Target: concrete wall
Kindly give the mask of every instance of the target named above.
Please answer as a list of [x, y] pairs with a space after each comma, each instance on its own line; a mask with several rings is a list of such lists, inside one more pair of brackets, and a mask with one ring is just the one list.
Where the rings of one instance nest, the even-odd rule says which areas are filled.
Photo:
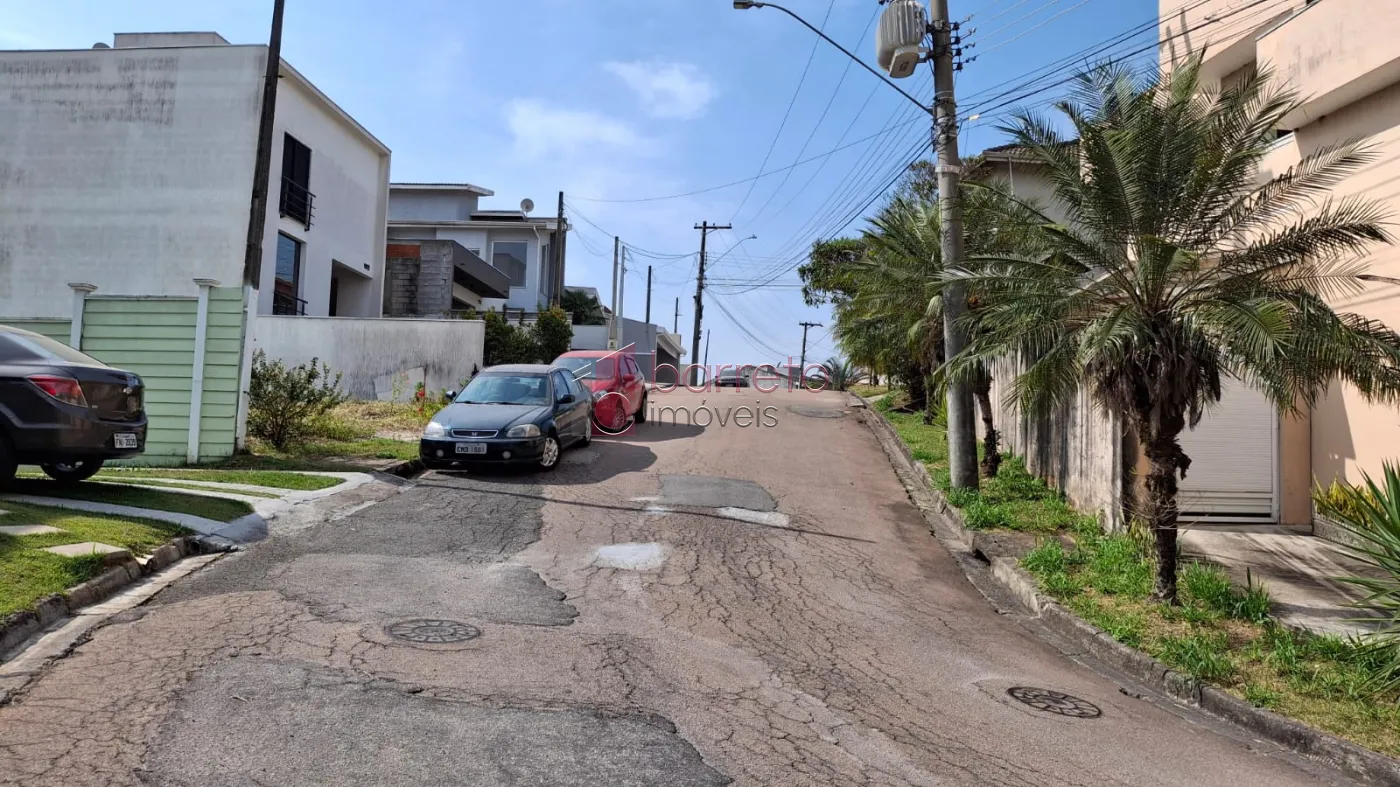
[[471, 193], [446, 191], [396, 191], [390, 194], [389, 207], [389, 218], [428, 221], [468, 221], [478, 209], [479, 196]]
[[1254, 59], [1255, 37], [1279, 20], [1306, 6], [1305, 0], [1159, 0], [1159, 62], [1162, 69], [1168, 71], [1178, 62], [1202, 50], [1206, 52], [1201, 74], [1207, 82], [1217, 82]]
[[[278, 233], [282, 233], [303, 242], [300, 293], [308, 316], [328, 316], [333, 261], [340, 261], [343, 273], [361, 277], [363, 285], [340, 287], [337, 300], [338, 316], [373, 317], [380, 316], [384, 283], [383, 274], [390, 157], [356, 129], [346, 123], [331, 106], [284, 69], [284, 76], [279, 82], [269, 184], [269, 208], [265, 230], [259, 313], [272, 314]], [[279, 215], [283, 150], [287, 133], [311, 148], [310, 191], [315, 195], [312, 228]]]
[[[1014, 359], [1004, 359], [993, 368], [992, 400], [995, 427], [1001, 435], [1005, 450], [1025, 458], [1029, 470], [1064, 492], [1076, 509], [1097, 514], [1106, 527], [1117, 529], [1125, 524], [1123, 490], [1132, 466], [1125, 466], [1124, 431], [1117, 418], [1095, 406], [1088, 390], [1082, 387], [1077, 398], [1048, 414], [1036, 416], [1023, 412], [1017, 403], [1008, 399], [1008, 391], [1021, 368]], [[982, 438], [979, 412], [978, 433]]]
[[187, 49], [122, 49], [0, 53], [0, 220], [0, 314], [22, 317], [71, 318], [71, 281], [96, 284], [101, 295], [197, 296], [196, 277], [212, 278], [231, 285], [241, 281], [265, 47], [214, 47]]
[[484, 322], [474, 320], [372, 319], [259, 316], [254, 332], [254, 347], [289, 364], [305, 363], [315, 357], [329, 364], [332, 370], [343, 374], [342, 389], [360, 399], [388, 398], [395, 375], [405, 375], [411, 381], [405, 392], [411, 395], [415, 381], [423, 380], [428, 390], [455, 389], [483, 366]]

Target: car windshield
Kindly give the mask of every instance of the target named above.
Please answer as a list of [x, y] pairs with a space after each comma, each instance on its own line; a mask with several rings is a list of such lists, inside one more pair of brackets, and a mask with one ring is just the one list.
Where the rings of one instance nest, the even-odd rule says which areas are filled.
[[597, 379], [611, 379], [615, 378], [614, 369], [614, 358], [609, 356], [600, 358], [578, 357], [563, 357], [556, 360], [556, 365], [569, 369], [576, 379], [590, 380]]
[[458, 397], [455, 402], [470, 404], [508, 404], [541, 406], [549, 404], [548, 381], [544, 375], [527, 374], [483, 373], [472, 380]]

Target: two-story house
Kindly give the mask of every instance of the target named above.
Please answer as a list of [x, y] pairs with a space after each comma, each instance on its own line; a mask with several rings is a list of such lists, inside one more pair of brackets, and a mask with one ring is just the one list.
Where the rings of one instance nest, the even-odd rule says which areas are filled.
[[[231, 44], [216, 33], [117, 33], [113, 44], [78, 50], [0, 52], [0, 181], [0, 315], [46, 318], [70, 314], [70, 281], [92, 284], [101, 295], [194, 296], [196, 277], [241, 287], [267, 46]], [[278, 85], [258, 313], [358, 316], [380, 315], [390, 150], [284, 60]]]
[[459, 265], [459, 270], [468, 270], [482, 260], [508, 278], [508, 297], [502, 297], [492, 288], [473, 287], [470, 278], [454, 289], [453, 309], [501, 310], [505, 308], [533, 312], [552, 301], [563, 284], [563, 252], [570, 226], [566, 220], [561, 227], [557, 217], [530, 216], [531, 203], [527, 200], [516, 210], [493, 210], [480, 208], [479, 198], [494, 196], [492, 191], [470, 184], [392, 183], [389, 190], [388, 243], [418, 240], [454, 241], [460, 247], [455, 256], [469, 261], [469, 265]]

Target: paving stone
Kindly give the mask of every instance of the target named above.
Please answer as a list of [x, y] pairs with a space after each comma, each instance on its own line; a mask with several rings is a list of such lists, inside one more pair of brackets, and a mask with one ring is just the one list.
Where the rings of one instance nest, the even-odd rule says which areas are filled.
[[126, 552], [123, 548], [96, 542], [82, 542], [74, 544], [69, 544], [45, 548], [44, 551], [67, 557], [76, 557], [94, 554], [106, 554]]
[[[10, 525], [8, 526], [0, 526], [0, 534], [15, 536], [22, 536], [50, 534], [64, 532], [62, 529], [44, 525]], [[0, 509], [0, 515], [7, 513]]]

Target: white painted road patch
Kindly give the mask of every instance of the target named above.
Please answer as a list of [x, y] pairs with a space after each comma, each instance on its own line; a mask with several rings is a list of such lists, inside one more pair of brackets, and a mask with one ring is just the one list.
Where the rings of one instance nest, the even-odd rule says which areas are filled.
[[665, 561], [663, 546], [658, 543], [624, 543], [605, 546], [598, 549], [595, 562], [600, 565], [607, 567], [641, 571], [651, 570], [660, 567]]
[[790, 520], [788, 515], [773, 511], [756, 511], [743, 508], [729, 507], [715, 509], [718, 516], [751, 523], [769, 526], [788, 527]]

